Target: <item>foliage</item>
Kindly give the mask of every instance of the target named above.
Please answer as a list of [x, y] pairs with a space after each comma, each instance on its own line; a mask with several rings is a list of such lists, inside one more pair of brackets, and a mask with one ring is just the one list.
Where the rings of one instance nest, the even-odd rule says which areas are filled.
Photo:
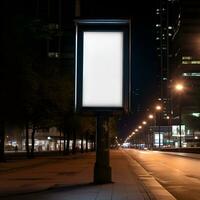
[[[56, 126], [59, 128], [63, 127], [66, 122], [68, 125], [75, 124], [75, 120], [72, 124], [69, 120], [73, 120], [69, 117], [73, 111], [73, 85], [72, 80], [73, 74], [71, 65], [60, 59], [49, 59], [44, 53], [44, 47], [48, 39], [51, 39], [56, 33], [49, 31], [47, 26], [44, 22], [27, 17], [25, 18], [22, 13], [18, 13], [14, 16], [9, 16], [9, 19], [6, 19], [6, 23], [9, 24], [9, 28], [5, 29], [3, 45], [4, 49], [3, 53], [4, 61], [4, 65], [0, 68], [0, 72], [2, 76], [0, 84], [1, 95], [0, 102], [0, 118], [7, 124], [13, 124], [21, 127], [25, 127], [34, 129], [45, 128]], [[1, 134], [5, 134], [2, 131]]]
[[82, 133], [86, 133], [87, 132], [91, 134], [91, 133], [95, 133], [96, 129], [96, 121], [94, 117], [87, 117], [85, 116], [80, 118], [81, 126], [81, 131]]
[[109, 131], [110, 137], [116, 137], [118, 134], [118, 130], [117, 126], [118, 118], [113, 116], [114, 117], [110, 117], [109, 120]]
[[191, 115], [183, 115], [183, 122], [189, 129], [194, 130], [200, 130], [200, 117], [198, 117]]

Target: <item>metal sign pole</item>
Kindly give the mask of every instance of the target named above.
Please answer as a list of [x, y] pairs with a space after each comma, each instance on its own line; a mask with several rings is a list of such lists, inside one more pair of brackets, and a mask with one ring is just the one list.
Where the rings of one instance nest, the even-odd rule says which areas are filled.
[[112, 179], [111, 176], [111, 169], [109, 161], [109, 127], [108, 122], [109, 124], [109, 118], [106, 116], [97, 116], [96, 127], [96, 162], [94, 168], [94, 183], [98, 184], [109, 183], [110, 183]]

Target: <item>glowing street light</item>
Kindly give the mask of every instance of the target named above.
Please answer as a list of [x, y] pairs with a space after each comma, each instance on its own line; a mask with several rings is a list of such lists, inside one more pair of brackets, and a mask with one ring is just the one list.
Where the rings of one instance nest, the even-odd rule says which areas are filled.
[[131, 136], [135, 135], [135, 132], [132, 132]]
[[159, 105], [158, 105], [154, 108], [158, 111], [159, 111], [163, 108]]
[[175, 90], [178, 92], [182, 92], [184, 89], [184, 87], [182, 83], [177, 83], [175, 86]]
[[142, 129], [142, 126], [138, 126], [139, 129]]
[[148, 123], [145, 121], [143, 121], [142, 124], [145, 125]]
[[135, 129], [135, 132], [138, 132], [138, 129]]
[[154, 117], [151, 113], [148, 117], [149, 119], [153, 119]]

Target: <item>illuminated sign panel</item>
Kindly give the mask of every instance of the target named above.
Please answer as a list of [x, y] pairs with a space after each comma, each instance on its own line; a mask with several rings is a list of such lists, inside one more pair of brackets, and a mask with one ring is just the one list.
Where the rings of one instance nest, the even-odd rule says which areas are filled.
[[77, 22], [76, 33], [76, 57], [75, 94], [75, 107], [76, 111], [91, 111], [98, 112], [122, 111], [126, 111], [129, 109], [130, 97], [130, 46], [130, 36], [129, 31], [130, 25], [128, 20], [112, 20], [94, 21], [80, 20]]
[[[174, 136], [178, 137], [179, 136], [180, 138], [180, 132], [179, 127], [180, 129], [179, 125], [173, 125], [172, 128], [172, 136]], [[185, 125], [181, 125], [181, 135], [182, 137], [185, 136]]]
[[[154, 137], [154, 145], [159, 146], [159, 134], [155, 134]], [[164, 134], [160, 133], [160, 145], [163, 145], [163, 135]]]
[[123, 88], [123, 32], [84, 32], [83, 39], [84, 37], [83, 61], [83, 92], [82, 105], [85, 107], [123, 107], [123, 96], [122, 92]]

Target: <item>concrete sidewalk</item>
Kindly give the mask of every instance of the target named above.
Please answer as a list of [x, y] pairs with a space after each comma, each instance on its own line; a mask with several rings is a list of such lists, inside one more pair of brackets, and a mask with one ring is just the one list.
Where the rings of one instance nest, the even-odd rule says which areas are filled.
[[39, 200], [45, 198], [49, 200], [102, 200], [150, 200], [148, 199], [170, 200], [175, 199], [163, 188], [134, 160], [125, 151], [119, 150], [111, 151], [111, 160], [113, 183], [101, 185], [96, 185], [92, 184], [93, 176], [93, 168], [96, 154], [92, 153], [77, 156], [70, 159], [65, 157], [43, 158], [33, 160], [31, 164], [36, 164], [31, 167], [26, 161], [24, 168], [20, 162], [20, 168], [16, 168], [16, 170], [5, 171], [0, 173], [0, 199], [12, 200], [17, 199], [23, 200], [27, 199], [32, 200]]

